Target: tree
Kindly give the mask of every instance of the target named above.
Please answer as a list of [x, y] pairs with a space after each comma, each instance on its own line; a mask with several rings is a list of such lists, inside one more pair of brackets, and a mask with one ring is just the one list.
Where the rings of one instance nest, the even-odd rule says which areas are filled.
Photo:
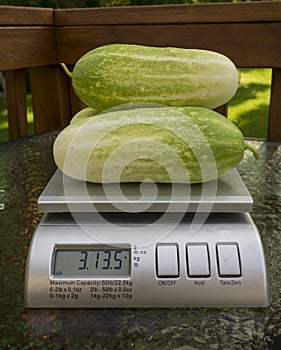
[[[198, 3], [231, 2], [248, 2], [252, 0], [0, 0], [0, 5], [23, 6], [43, 7], [56, 8], [70, 8], [93, 7], [97, 7], [120, 6], [152, 5], [171, 4], [175, 4]], [[257, 1], [264, 1], [262, 0], [254, 0]], [[277, 0], [275, 1], [281, 1]]]

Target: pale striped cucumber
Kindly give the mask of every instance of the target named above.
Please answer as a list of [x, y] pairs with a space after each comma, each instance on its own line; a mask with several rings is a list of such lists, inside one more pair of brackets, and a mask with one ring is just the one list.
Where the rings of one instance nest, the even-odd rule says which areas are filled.
[[95, 109], [94, 109], [90, 107], [86, 107], [81, 110], [74, 115], [70, 122], [70, 124], [75, 124], [79, 123], [79, 124], [83, 123], [89, 118], [97, 114]]
[[154, 108], [137, 108], [120, 110], [100, 114], [84, 119], [84, 123], [73, 123], [60, 133], [54, 143], [54, 158], [57, 165], [65, 174], [77, 179], [100, 183], [121, 182], [140, 182], [148, 180], [156, 182], [172, 182], [199, 183], [215, 179], [237, 165], [243, 157], [244, 152], [249, 146], [245, 144], [243, 136], [239, 129], [229, 120], [214, 111], [200, 107], [156, 107]]
[[234, 95], [238, 86], [238, 74], [235, 66], [230, 59], [223, 55], [215, 52], [204, 50], [173, 48], [164, 48], [125, 44], [112, 44], [99, 47], [83, 55], [77, 62], [72, 73], [68, 72], [72, 79], [73, 88], [78, 96], [89, 106], [93, 107], [99, 112], [116, 105], [132, 102], [152, 102], [170, 106], [200, 106], [213, 109], [229, 101]]

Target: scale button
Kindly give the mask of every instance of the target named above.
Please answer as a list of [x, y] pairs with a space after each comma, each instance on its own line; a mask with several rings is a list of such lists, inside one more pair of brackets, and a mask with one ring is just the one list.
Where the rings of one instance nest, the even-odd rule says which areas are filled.
[[209, 256], [208, 248], [207, 244], [188, 244], [186, 250], [187, 248], [187, 264], [188, 276], [191, 277], [210, 277]]
[[234, 277], [241, 276], [241, 270], [240, 265], [239, 252], [238, 247], [236, 243], [219, 243], [221, 244], [217, 244], [217, 256], [218, 266], [219, 276], [222, 277]]
[[158, 244], [156, 248], [156, 253], [157, 273], [157, 277], [179, 277], [178, 249], [177, 244]]

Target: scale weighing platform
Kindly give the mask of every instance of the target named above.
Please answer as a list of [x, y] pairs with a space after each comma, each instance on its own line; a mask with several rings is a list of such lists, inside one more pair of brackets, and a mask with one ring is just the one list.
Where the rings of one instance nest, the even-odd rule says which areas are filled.
[[252, 198], [236, 169], [233, 169], [217, 181], [197, 185], [144, 183], [112, 184], [100, 185], [71, 179], [57, 170], [38, 200], [39, 210], [45, 213], [34, 234], [31, 244], [26, 268], [25, 287], [25, 307], [35, 308], [58, 307], [62, 308], [85, 307], [89, 308], [106, 307], [177, 307], [200, 306], [267, 306], [269, 301], [266, 267], [262, 245], [258, 231], [249, 213], [252, 209]]

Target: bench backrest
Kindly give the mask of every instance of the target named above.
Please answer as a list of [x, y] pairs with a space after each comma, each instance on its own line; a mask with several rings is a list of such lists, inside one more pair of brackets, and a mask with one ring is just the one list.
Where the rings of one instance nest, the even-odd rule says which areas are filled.
[[[237, 67], [260, 68], [272, 68], [272, 77], [269, 115], [268, 140], [281, 140], [281, 2], [252, 2], [250, 3], [225, 3], [123, 7], [80, 9], [40, 9], [36, 8], [0, 7], [0, 71], [5, 71], [7, 94], [10, 137], [18, 137], [27, 134], [25, 94], [27, 71], [32, 95], [35, 129], [38, 132], [66, 126], [71, 118], [84, 105], [73, 92], [70, 81], [58, 63], [63, 62], [69, 66], [73, 65], [82, 54], [98, 46], [110, 43], [132, 43], [155, 46], [171, 46], [213, 50], [224, 54], [231, 58]], [[226, 113], [227, 108], [223, 107], [219, 111]]]

